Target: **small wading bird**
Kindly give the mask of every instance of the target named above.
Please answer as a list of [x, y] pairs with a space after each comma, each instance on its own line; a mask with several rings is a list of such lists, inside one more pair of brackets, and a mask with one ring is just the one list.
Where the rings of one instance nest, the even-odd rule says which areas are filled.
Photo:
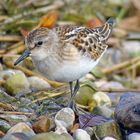
[[[74, 100], [73, 100], [76, 94], [79, 89], [79, 79], [84, 76], [92, 70], [99, 61], [105, 52], [108, 46], [106, 43], [112, 31], [114, 23], [114, 21], [111, 17], [103, 26], [99, 27], [93, 29], [91, 28], [72, 26], [55, 27], [54, 29], [50, 29], [42, 27], [32, 30], [25, 38], [25, 43], [26, 49], [23, 53], [17, 60], [14, 65], [16, 65], [30, 55], [32, 59], [35, 66], [39, 72], [49, 79], [52, 80], [60, 82], [69, 82], [70, 86], [71, 94], [71, 98], [68, 106], [72, 108], [73, 109], [75, 109]], [[73, 81], [76, 81], [75, 87], [73, 89]]]

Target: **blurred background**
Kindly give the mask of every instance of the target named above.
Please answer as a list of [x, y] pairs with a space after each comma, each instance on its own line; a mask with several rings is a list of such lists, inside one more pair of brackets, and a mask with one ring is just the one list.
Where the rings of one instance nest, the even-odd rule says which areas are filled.
[[[8, 130], [17, 123], [23, 121], [30, 123], [30, 126], [33, 126], [34, 131], [38, 133], [43, 132], [47, 132], [56, 127], [52, 127], [50, 121], [48, 125], [48, 115], [53, 114], [67, 105], [69, 98], [64, 98], [69, 96], [69, 89], [68, 85], [48, 80], [47, 78], [40, 75], [33, 66], [31, 58], [28, 58], [17, 66], [13, 65], [15, 61], [25, 49], [24, 42], [24, 38], [32, 29], [40, 27], [46, 27], [51, 29], [56, 26], [70, 25], [83, 26], [94, 28], [102, 25], [108, 18], [112, 17], [117, 21], [111, 37], [109, 38], [108, 43], [109, 47], [100, 62], [91, 72], [81, 79], [81, 87], [79, 92], [76, 97], [77, 104], [78, 106], [95, 114], [101, 115], [110, 118], [114, 118], [115, 113], [118, 115], [117, 120], [125, 126], [131, 129], [139, 131], [140, 126], [136, 126], [140, 119], [139, 118], [139, 99], [140, 87], [140, 0], [0, 0], [0, 123], [2, 127], [0, 127], [0, 137], [5, 135]], [[133, 93], [136, 92], [137, 96], [124, 96], [125, 100], [118, 105], [120, 97], [125, 92]], [[102, 118], [95, 118], [91, 116], [87, 119], [94, 124], [102, 122]], [[36, 123], [33, 122], [39, 116], [43, 115], [47, 113], [47, 118], [45, 115], [45, 124], [43, 117], [41, 122]], [[107, 131], [111, 134], [119, 132], [114, 129], [112, 123], [110, 129]], [[99, 128], [99, 135], [102, 131]], [[118, 108], [114, 111], [117, 104]], [[89, 123], [83, 126], [87, 126], [91, 123]], [[104, 130], [108, 129], [108, 124], [106, 128]], [[107, 133], [104, 137], [109, 135]], [[76, 130], [77, 126], [73, 129]]]

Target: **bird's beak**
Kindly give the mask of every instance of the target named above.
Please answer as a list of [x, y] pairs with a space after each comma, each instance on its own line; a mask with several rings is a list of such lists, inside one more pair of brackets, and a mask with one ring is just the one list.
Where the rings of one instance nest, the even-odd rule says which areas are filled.
[[29, 50], [25, 50], [22, 54], [16, 61], [14, 64], [15, 65], [17, 65], [18, 64], [30, 55], [30, 51]]

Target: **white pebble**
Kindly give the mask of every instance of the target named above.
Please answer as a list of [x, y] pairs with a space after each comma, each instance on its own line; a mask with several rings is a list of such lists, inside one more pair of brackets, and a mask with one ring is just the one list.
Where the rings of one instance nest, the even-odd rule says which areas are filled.
[[62, 126], [66, 128], [68, 130], [72, 127], [75, 119], [75, 115], [73, 110], [70, 108], [64, 108], [59, 111], [57, 113], [55, 117], [55, 122], [57, 126], [57, 127]]
[[106, 137], [102, 140], [117, 140], [114, 138], [110, 137]]
[[86, 131], [81, 129], [77, 129], [73, 134], [73, 136], [74, 140], [91, 140], [90, 136]]
[[140, 140], [140, 133], [133, 133], [128, 136], [128, 140]]

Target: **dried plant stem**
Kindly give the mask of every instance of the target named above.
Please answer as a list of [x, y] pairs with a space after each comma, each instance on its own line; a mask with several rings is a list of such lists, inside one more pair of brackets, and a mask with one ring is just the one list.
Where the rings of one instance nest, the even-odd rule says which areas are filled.
[[21, 14], [16, 15], [12, 17], [8, 18], [1, 24], [0, 25], [4, 24], [3, 25], [3, 26], [7, 24], [13, 23], [14, 22], [24, 17], [24, 16], [35, 15], [39, 13], [45, 13], [51, 10], [59, 9], [60, 8], [64, 6], [64, 3], [59, 1], [58, 2], [54, 2], [54, 4], [49, 6], [44, 7], [36, 9], [36, 10], [33, 11], [35, 12], [31, 11], [26, 12], [28, 11], [26, 11]]
[[23, 52], [25, 49], [26, 48], [22, 45], [18, 47], [10, 50], [5, 54], [17, 54]]
[[15, 110], [17, 108], [15, 107], [10, 104], [0, 102], [0, 108], [4, 109], [5, 110]]
[[130, 60], [123, 62], [119, 64], [117, 64], [109, 68], [106, 68], [102, 70], [102, 73], [105, 74], [109, 74], [113, 72], [124, 68], [128, 66], [129, 65], [133, 64], [140, 60], [140, 56], [138, 57], [136, 57]]
[[64, 94], [66, 92], [62, 91], [64, 92], [54, 93], [45, 93], [48, 94], [44, 97], [39, 98], [35, 100], [28, 104], [28, 105], [38, 102], [42, 101], [46, 99], [56, 97]]
[[23, 112], [11, 111], [1, 111], [0, 109], [0, 114], [15, 115], [33, 115], [33, 113]]
[[22, 39], [22, 37], [21, 36], [13, 35], [3, 35], [5, 36], [0, 36], [0, 42], [12, 42], [21, 41]]
[[115, 89], [111, 88], [107, 89], [99, 88], [101, 89], [97, 88], [96, 91], [105, 92], [139, 92], [140, 94], [140, 89], [125, 89], [127, 88], [123, 89]]

